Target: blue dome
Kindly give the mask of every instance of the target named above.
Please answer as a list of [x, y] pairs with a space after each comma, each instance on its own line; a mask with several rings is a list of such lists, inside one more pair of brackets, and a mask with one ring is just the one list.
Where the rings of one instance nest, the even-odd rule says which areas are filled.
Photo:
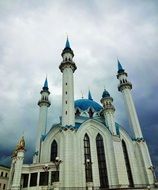
[[102, 95], [102, 98], [109, 97], [110, 97], [110, 96], [109, 92], [105, 89]]
[[88, 99], [79, 99], [75, 101], [75, 108], [77, 108], [77, 107], [84, 111], [85, 110], [89, 109], [87, 108], [92, 108], [96, 111], [100, 111], [102, 108], [102, 106], [96, 102], [92, 100]]

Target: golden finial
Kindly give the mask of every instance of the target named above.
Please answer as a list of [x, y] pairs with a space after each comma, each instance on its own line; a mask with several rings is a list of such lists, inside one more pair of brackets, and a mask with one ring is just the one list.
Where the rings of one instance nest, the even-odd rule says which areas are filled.
[[15, 150], [25, 150], [25, 143], [24, 136], [22, 136], [22, 137], [17, 145], [17, 149]]

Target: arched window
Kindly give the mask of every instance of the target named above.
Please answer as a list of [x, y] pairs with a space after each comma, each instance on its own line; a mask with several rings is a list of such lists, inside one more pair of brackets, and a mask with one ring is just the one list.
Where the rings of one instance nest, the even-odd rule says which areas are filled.
[[84, 150], [85, 164], [85, 170], [86, 178], [86, 182], [90, 182], [94, 181], [92, 179], [92, 166], [91, 157], [90, 146], [90, 142], [89, 138], [87, 134], [85, 134], [84, 139]]
[[105, 188], [109, 187], [107, 172], [107, 169], [105, 157], [104, 148], [103, 139], [101, 135], [99, 133], [96, 138], [96, 144], [97, 150], [98, 162], [99, 172], [100, 182], [100, 186], [101, 188]]
[[128, 179], [129, 181], [129, 186], [131, 187], [135, 186], [134, 185], [131, 169], [129, 159], [128, 153], [125, 141], [123, 139], [122, 141], [122, 145], [124, 157], [126, 167]]
[[75, 115], [78, 116], [80, 115], [80, 113], [79, 109], [76, 109]]
[[94, 113], [91, 108], [90, 108], [88, 112], [89, 113], [89, 117], [92, 118]]
[[55, 161], [55, 160], [57, 156], [57, 143], [54, 139], [51, 145], [51, 161]]

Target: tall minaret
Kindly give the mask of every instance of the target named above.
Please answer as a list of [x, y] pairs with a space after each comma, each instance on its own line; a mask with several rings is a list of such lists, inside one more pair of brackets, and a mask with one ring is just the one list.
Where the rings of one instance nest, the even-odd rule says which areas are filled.
[[36, 133], [36, 148], [34, 162], [38, 163], [39, 162], [40, 162], [41, 143], [41, 139], [42, 135], [45, 135], [46, 134], [47, 118], [47, 112], [48, 108], [51, 104], [49, 100], [49, 96], [50, 92], [49, 91], [47, 77], [46, 80], [45, 80], [43, 88], [40, 93], [41, 93], [41, 98], [38, 102], [38, 104], [40, 108], [39, 117], [38, 125]]
[[117, 79], [119, 79], [120, 83], [118, 86], [118, 90], [121, 92], [122, 92], [124, 100], [127, 110], [129, 118], [129, 121], [132, 128], [134, 132], [135, 139], [142, 138], [144, 138], [143, 137], [140, 126], [138, 118], [134, 104], [131, 93], [132, 85], [127, 79], [128, 75], [127, 74], [122, 67], [118, 59], [118, 68]]
[[20, 190], [21, 188], [21, 177], [23, 162], [24, 158], [25, 146], [25, 142], [24, 137], [22, 137], [17, 145], [16, 154], [16, 160], [14, 168], [13, 179], [12, 185], [11, 186], [11, 190]]
[[105, 119], [105, 122], [107, 126], [113, 135], [116, 135], [115, 121], [114, 116], [115, 109], [113, 105], [112, 106], [113, 99], [110, 95], [108, 91], [106, 90], [105, 89], [102, 95], [101, 102], [104, 108], [102, 111], [103, 114]]
[[137, 114], [135, 108], [131, 93], [132, 85], [127, 79], [127, 74], [122, 67], [118, 59], [118, 71], [117, 78], [119, 79], [120, 83], [118, 87], [118, 90], [122, 92], [124, 99], [125, 105], [126, 105], [129, 117], [129, 119], [131, 126], [133, 129], [136, 142], [139, 147], [141, 152], [138, 156], [142, 155], [143, 164], [142, 167], [144, 170], [144, 178], [146, 179], [146, 183], [153, 185], [154, 181], [153, 171], [149, 168], [153, 168], [150, 156], [147, 145], [143, 137], [140, 126]]
[[70, 46], [70, 44], [68, 38], [67, 39], [66, 44], [64, 50], [63, 50], [61, 55], [62, 55], [63, 60], [60, 65], [59, 68], [63, 74], [62, 89], [62, 126], [64, 127], [66, 126], [71, 128], [72, 127], [75, 125], [75, 119], [74, 100], [74, 83], [73, 74], [74, 72], [77, 68], [74, 62], [73, 61], [74, 54]]

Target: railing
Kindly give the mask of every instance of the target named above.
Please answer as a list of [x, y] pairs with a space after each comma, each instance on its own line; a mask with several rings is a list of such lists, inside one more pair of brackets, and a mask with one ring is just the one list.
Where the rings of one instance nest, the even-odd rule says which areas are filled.
[[[134, 187], [129, 187], [129, 185], [125, 185], [125, 184], [123, 185], [115, 185], [107, 187], [102, 188], [100, 187], [92, 187], [92, 190], [119, 190], [117, 189], [124, 190], [148, 190], [152, 189], [153, 190], [154, 188], [154, 185], [140, 184], [135, 184]], [[41, 190], [88, 190], [88, 187], [57, 187], [49, 186], [51, 187], [45, 186], [39, 186], [38, 188]], [[28, 190], [28, 189], [30, 190], [35, 188], [36, 187], [32, 187], [28, 188], [21, 188], [21, 190]], [[154, 189], [158, 189], [158, 188], [156, 188]]]
[[[134, 187], [129, 187], [129, 185], [118, 185], [107, 187], [102, 188], [100, 187], [92, 187], [92, 190], [119, 190], [117, 189], [126, 190], [145, 190], [154, 189], [154, 187], [151, 188], [150, 185], [142, 184], [135, 184]], [[56, 189], [61, 190], [88, 190], [88, 187], [59, 187]], [[42, 187], [41, 190], [53, 190], [57, 188], [49, 187]]]

